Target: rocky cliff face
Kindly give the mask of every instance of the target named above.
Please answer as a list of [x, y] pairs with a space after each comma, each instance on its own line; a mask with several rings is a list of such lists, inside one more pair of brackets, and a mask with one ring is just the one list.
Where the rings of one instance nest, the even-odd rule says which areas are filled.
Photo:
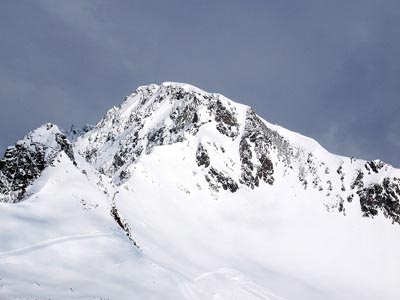
[[273, 187], [276, 182], [284, 182], [289, 178], [295, 178], [297, 183], [291, 183], [294, 188], [320, 192], [321, 201], [329, 210], [333, 209], [345, 214], [347, 205], [359, 203], [364, 216], [372, 217], [381, 212], [392, 221], [400, 224], [400, 192], [399, 185], [400, 171], [380, 161], [366, 161], [337, 156], [329, 153], [314, 141], [264, 121], [251, 108], [234, 102], [221, 95], [206, 92], [186, 84], [166, 83], [160, 85], [152, 85], [140, 87], [119, 106], [110, 109], [95, 127], [86, 127], [83, 131], [75, 130], [69, 134], [75, 142], [73, 146], [64, 135], [53, 125], [47, 125], [31, 133], [15, 146], [8, 149], [0, 165], [0, 191], [3, 201], [17, 201], [21, 199], [27, 186], [38, 177], [43, 169], [49, 165], [59, 152], [64, 151], [74, 162], [74, 153], [73, 148], [101, 173], [111, 178], [114, 184], [120, 184], [129, 178], [133, 167], [142, 157], [151, 153], [157, 147], [178, 143], [187, 143], [187, 153], [181, 154], [192, 157], [195, 174], [204, 178], [212, 192], [228, 191], [234, 193], [241, 189], [254, 189], [264, 184]]
[[201, 127], [212, 122], [220, 134], [236, 139], [239, 134], [239, 124], [236, 117], [235, 107], [225, 98], [219, 95], [209, 94], [199, 90], [180, 85], [165, 84], [161, 86], [153, 85], [138, 88], [131, 96], [127, 97], [124, 103], [119, 107], [115, 107], [108, 111], [102, 120], [90, 131], [79, 139], [76, 145], [78, 150], [88, 161], [92, 163], [103, 173], [112, 177], [116, 176], [124, 177], [124, 170], [143, 155], [151, 152], [157, 146], [166, 145], [184, 141], [187, 135], [195, 136]]
[[48, 123], [44, 125], [28, 134], [21, 140], [14, 145], [16, 146], [8, 147], [3, 157], [0, 161], [0, 202], [18, 202], [23, 198], [27, 187], [39, 177], [44, 169], [50, 165], [57, 157], [62, 150], [75, 163], [74, 153], [72, 145], [56, 125]]

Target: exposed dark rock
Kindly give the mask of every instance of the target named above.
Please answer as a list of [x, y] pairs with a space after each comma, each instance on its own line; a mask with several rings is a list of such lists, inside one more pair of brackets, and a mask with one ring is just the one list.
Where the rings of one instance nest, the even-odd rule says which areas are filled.
[[97, 152], [97, 149], [94, 148], [90, 150], [85, 152], [84, 155], [85, 159], [89, 162], [92, 162], [96, 156]]
[[338, 168], [336, 172], [338, 173], [336, 174], [340, 174], [338, 175], [342, 174], [342, 168], [343, 168], [341, 164], [339, 168]]
[[308, 181], [306, 179], [302, 178], [299, 179], [303, 186], [305, 190], [307, 189], [308, 185]]
[[371, 169], [374, 173], [378, 173], [380, 169], [382, 169], [385, 165], [382, 161], [378, 160], [373, 160], [375, 161], [369, 161], [365, 164], [365, 168], [370, 172]]
[[75, 165], [76, 165], [72, 144], [68, 141], [65, 135], [60, 133], [56, 133], [55, 136], [55, 138], [56, 142], [60, 145], [62, 152], [63, 150], [66, 154]]
[[272, 176], [274, 172], [274, 170], [272, 162], [265, 154], [262, 154], [259, 160], [261, 164], [258, 168], [257, 173], [257, 177], [263, 180], [267, 183], [271, 185], [272, 185], [274, 181], [274, 177]]
[[328, 197], [331, 193], [333, 189], [332, 181], [331, 180], [327, 180], [327, 182], [326, 182], [328, 186], [327, 188], [328, 192], [327, 195]]
[[343, 165], [341, 164], [339, 168], [337, 170], [337, 174], [341, 175], [340, 176], [340, 180], [343, 182], [345, 177], [345, 173], [343, 171]]
[[121, 217], [116, 207], [117, 206], [112, 206], [110, 212], [111, 215], [116, 222], [123, 231], [128, 238], [136, 247], [140, 249], [140, 248], [136, 242], [133, 238], [130, 226], [129, 225], [124, 218]]
[[253, 110], [249, 109], [247, 113], [245, 129], [245, 135], [251, 134], [251, 141], [257, 144], [255, 149], [256, 153], [259, 152], [259, 154], [271, 151], [272, 150], [276, 150], [279, 160], [287, 166], [289, 166], [293, 157], [295, 156], [293, 149], [289, 142], [276, 131], [268, 127], [264, 122]]
[[199, 119], [197, 112], [194, 112], [193, 116], [192, 123], [196, 123], [200, 120]]
[[347, 197], [347, 201], [350, 203], [353, 201], [354, 195], [355, 194], [352, 194]]
[[216, 191], [218, 191], [220, 186], [225, 190], [229, 189], [232, 193], [237, 191], [238, 189], [238, 185], [232, 178], [225, 174], [211, 167], [207, 175], [205, 175], [206, 180], [209, 182], [210, 187]]
[[357, 174], [355, 179], [353, 181], [350, 186], [351, 189], [354, 189], [356, 187], [359, 189], [363, 188], [364, 185], [363, 180], [364, 174], [361, 170], [357, 170]]
[[130, 174], [128, 170], [122, 170], [119, 175], [120, 180], [121, 182], [129, 178]]
[[214, 112], [215, 116], [215, 120], [217, 123], [216, 127], [219, 132], [229, 137], [236, 138], [239, 132], [239, 125], [234, 113], [225, 107], [219, 99], [215, 102], [210, 102], [209, 109]]
[[379, 210], [382, 211], [385, 217], [392, 219], [393, 223], [396, 222], [400, 224], [400, 180], [397, 178], [390, 178], [386, 177], [381, 184], [373, 184], [367, 187], [362, 189], [357, 192], [360, 198], [361, 209], [366, 217], [372, 217], [377, 215]]
[[343, 198], [338, 195], [337, 197], [338, 199], [338, 211], [341, 212], [345, 213], [344, 200]]
[[202, 146], [201, 142], [198, 146], [196, 153], [196, 159], [198, 166], [200, 166], [204, 165], [205, 168], [209, 167], [210, 163], [210, 159], [207, 150]]
[[49, 166], [62, 150], [76, 166], [72, 145], [67, 139], [65, 135], [61, 133], [55, 125], [51, 124], [47, 124], [30, 133], [22, 140], [17, 142], [15, 146], [7, 148], [3, 158], [0, 161], [0, 201], [11, 202], [18, 202], [23, 198], [27, 187], [35, 181], [41, 174], [46, 167]]
[[189, 99], [184, 103], [178, 106], [177, 106], [175, 110], [171, 112], [170, 117], [174, 121], [174, 125], [170, 128], [170, 132], [176, 134], [181, 135], [185, 131], [189, 131], [193, 134], [196, 133], [200, 125], [198, 124], [199, 118], [197, 111], [197, 107], [200, 105], [198, 101], [194, 95], [188, 95]]
[[114, 160], [113, 164], [116, 170], [117, 169], [118, 169], [124, 165], [125, 163], [124, 159], [117, 153], [114, 156]]
[[342, 163], [339, 167], [336, 172], [340, 175], [341, 185], [341, 191], [346, 191], [346, 189], [344, 185], [345, 173], [343, 171], [343, 161]]
[[240, 182], [241, 183], [251, 187], [252, 188], [259, 185], [259, 182], [253, 174], [254, 166], [251, 160], [252, 158], [252, 152], [249, 144], [246, 139], [242, 139], [239, 146], [239, 150], [241, 161], [241, 166], [242, 172]]
[[[240, 182], [252, 188], [259, 185], [260, 179], [269, 184], [272, 185], [274, 181], [274, 168], [273, 163], [269, 157], [270, 151], [277, 151], [278, 156], [287, 166], [290, 162], [289, 154], [292, 150], [288, 142], [276, 132], [267, 127], [252, 110], [249, 110], [247, 115], [245, 131], [239, 145], [239, 151], [241, 162], [241, 166], [242, 172]], [[255, 161], [253, 155], [255, 155], [256, 160]]]
[[164, 142], [164, 127], [161, 127], [154, 130], [150, 131], [147, 137], [148, 140], [147, 149], [148, 154], [154, 147], [158, 145], [162, 145]]
[[313, 181], [312, 180], [313, 186], [314, 190], [315, 189], [319, 187], [320, 179], [319, 177], [315, 177]]

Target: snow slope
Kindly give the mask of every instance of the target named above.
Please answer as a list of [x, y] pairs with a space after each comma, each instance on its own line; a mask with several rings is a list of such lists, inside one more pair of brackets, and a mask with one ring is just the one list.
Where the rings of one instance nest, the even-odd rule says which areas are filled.
[[[232, 101], [219, 94], [208, 93], [187, 84], [167, 83], [140, 87], [119, 106], [110, 109], [96, 126], [63, 134], [57, 127], [47, 125], [26, 136], [21, 146], [10, 147], [0, 165], [0, 191], [5, 202], [0, 204], [0, 299], [290, 299], [294, 300], [331, 299], [398, 299], [400, 271], [399, 183], [400, 171], [379, 161], [365, 161], [331, 154], [313, 140], [262, 120], [248, 107]], [[35, 168], [36, 173], [25, 181], [19, 177], [21, 169], [37, 166], [34, 153], [38, 152], [44, 168]], [[41, 137], [32, 149], [32, 138], [38, 131]], [[20, 202], [15, 197], [8, 201], [14, 194], [23, 195]], [[14, 184], [17, 176], [25, 185]], [[50, 159], [43, 159], [45, 153], [51, 153]]]

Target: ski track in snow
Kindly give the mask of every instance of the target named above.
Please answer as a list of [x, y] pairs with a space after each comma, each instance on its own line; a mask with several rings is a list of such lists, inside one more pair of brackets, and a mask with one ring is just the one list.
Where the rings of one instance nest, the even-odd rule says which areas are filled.
[[12, 256], [24, 255], [25, 254], [58, 244], [65, 243], [71, 241], [82, 240], [102, 238], [106, 238], [111, 236], [115, 236], [115, 233], [109, 232], [97, 232], [93, 233], [89, 233], [72, 235], [63, 236], [52, 239], [44, 240], [40, 242], [33, 245], [9, 251], [4, 252], [0, 252], [0, 259], [5, 258]]
[[[287, 300], [284, 298], [280, 297], [268, 290], [252, 282], [246, 278], [244, 274], [237, 270], [232, 269], [228, 268], [221, 268], [213, 272], [207, 272], [202, 274], [195, 279], [195, 282], [201, 284], [205, 279], [205, 283], [210, 282], [209, 280], [213, 280], [213, 284], [208, 285], [208, 290], [213, 292], [213, 299], [226, 299], [230, 290], [232, 299], [236, 299], [236, 296], [232, 287], [239, 292], [242, 297], [263, 300]], [[226, 287], [221, 290], [221, 286], [225, 286]], [[237, 298], [240, 299], [244, 298]]]

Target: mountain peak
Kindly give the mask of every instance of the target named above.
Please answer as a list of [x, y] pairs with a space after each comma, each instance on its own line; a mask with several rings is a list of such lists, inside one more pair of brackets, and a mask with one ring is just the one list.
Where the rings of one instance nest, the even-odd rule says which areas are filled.
[[146, 90], [154, 90], [152, 91], [162, 88], [166, 88], [168, 87], [174, 89], [181, 89], [187, 92], [193, 92], [201, 94], [211, 94], [193, 85], [186, 83], [176, 82], [166, 81], [159, 84], [151, 84], [140, 86], [136, 89], [135, 93], [139, 91]]
[[15, 145], [7, 148], [3, 158], [0, 161], [0, 202], [13, 202], [21, 200], [24, 195], [26, 188], [38, 178], [44, 169], [52, 163], [59, 153], [63, 151], [74, 164], [75, 162], [74, 154], [72, 145], [65, 135], [61, 131], [58, 126], [52, 123], [46, 123], [29, 133], [21, 140], [17, 141]]
[[[92, 131], [77, 140], [77, 147], [81, 153], [107, 174], [115, 174], [122, 166], [134, 162], [143, 153], [150, 153], [155, 146], [171, 144], [184, 141], [188, 134], [194, 136], [204, 128], [214, 127], [219, 133], [234, 139], [239, 136], [241, 125], [244, 129], [244, 121], [248, 107], [234, 102], [218, 94], [211, 94], [187, 84], [166, 82], [159, 85], [153, 84], [139, 87], [132, 95], [128, 96], [120, 106], [110, 109]], [[105, 157], [113, 157], [115, 162], [111, 161]], [[119, 157], [126, 158], [122, 161]]]
[[[0, 202], [27, 201], [18, 205], [1, 205], [2, 223], [6, 224], [0, 258], [15, 263], [14, 270], [18, 270], [26, 253], [36, 272], [20, 276], [18, 272], [7, 272], [4, 291], [13, 290], [18, 294], [22, 287], [36, 291], [41, 297], [54, 298], [53, 286], [61, 287], [67, 300], [71, 297], [101, 299], [115, 297], [115, 282], [121, 283], [120, 292], [129, 285], [135, 295], [141, 295], [136, 284], [146, 289], [145, 298], [164, 299], [165, 290], [174, 289], [178, 279], [183, 295], [171, 299], [231, 297], [234, 290], [237, 299], [278, 299], [255, 284], [261, 281], [268, 282], [279, 272], [292, 269], [284, 286], [280, 277], [277, 285], [283, 292], [292, 286], [296, 275], [300, 289], [313, 283], [305, 299], [328, 299], [326, 292], [315, 298], [315, 290], [321, 290], [320, 281], [330, 270], [329, 282], [341, 282], [342, 290], [332, 297], [357, 295], [374, 297], [379, 294], [385, 299], [397, 299], [399, 267], [397, 256], [400, 245], [397, 241], [400, 219], [400, 171], [378, 160], [368, 161], [331, 154], [313, 140], [263, 120], [253, 109], [230, 100], [219, 94], [205, 92], [187, 84], [167, 82], [140, 87], [120, 105], [111, 108], [95, 126], [73, 127], [65, 134], [54, 124], [48, 123], [31, 132], [7, 150], [0, 164]], [[41, 272], [40, 267], [47, 264], [51, 253], [60, 255], [49, 262], [58, 262], [62, 273], [81, 274], [73, 282], [69, 277], [60, 284], [59, 277], [50, 286], [48, 272]], [[94, 270], [101, 275], [104, 268], [110, 270], [101, 282], [110, 287], [110, 294], [99, 295], [86, 290]], [[173, 280], [163, 287], [154, 275], [156, 270], [162, 270], [163, 277], [171, 269]], [[11, 273], [15, 274], [24, 285], [9, 285]], [[140, 260], [139, 264], [127, 265], [125, 259]], [[117, 295], [122, 299], [132, 299], [130, 290], [124, 295]], [[29, 247], [17, 243], [32, 238]], [[375, 274], [390, 274], [377, 282]], [[120, 277], [114, 280], [108, 275], [115, 271]], [[353, 294], [347, 288], [354, 285], [353, 279], [357, 284]], [[96, 240], [106, 232], [108, 240]], [[106, 264], [99, 266], [97, 257], [101, 257]], [[150, 270], [142, 264], [150, 259]], [[155, 288], [162, 294], [153, 297]], [[132, 255], [132, 251], [141, 251], [140, 255]], [[360, 269], [368, 272], [359, 277]], [[332, 285], [327, 291], [338, 290]], [[48, 297], [44, 289], [52, 290]], [[390, 289], [391, 298], [384, 293]], [[10, 240], [10, 232], [17, 237]], [[312, 274], [307, 278], [301, 274]]]
[[160, 85], [163, 86], [168, 87], [168, 86], [172, 87], [179, 88], [183, 89], [188, 92], [194, 92], [202, 94], [211, 94], [197, 87], [190, 84], [177, 82], [164, 82]]
[[[379, 161], [366, 161], [333, 155], [320, 146], [316, 141], [267, 122], [260, 117], [249, 107], [233, 101], [219, 94], [206, 92], [186, 83], [165, 82], [159, 85], [153, 84], [140, 87], [119, 106], [111, 108], [95, 127], [87, 126], [81, 130], [72, 128], [67, 138], [55, 124], [47, 123], [30, 133], [13, 147], [9, 148], [0, 164], [2, 195], [17, 191], [17, 199], [21, 198], [25, 187], [34, 181], [51, 162], [59, 152], [63, 151], [74, 161], [74, 149], [99, 172], [109, 177], [117, 186], [129, 180], [136, 171], [136, 165], [151, 156], [155, 149], [166, 151], [166, 147], [185, 143], [181, 156], [190, 157], [188, 167], [196, 176], [199, 186], [205, 185], [213, 193], [228, 192], [257, 189], [264, 185], [281, 186], [290, 181], [293, 187], [320, 193], [328, 209], [336, 209], [345, 214], [346, 208], [355, 199], [359, 199], [364, 216], [374, 216], [380, 211], [393, 220], [400, 223], [400, 171]], [[25, 174], [19, 180], [15, 181], [16, 174]], [[27, 175], [21, 169], [31, 170]], [[38, 159], [32, 160], [32, 155]]]

